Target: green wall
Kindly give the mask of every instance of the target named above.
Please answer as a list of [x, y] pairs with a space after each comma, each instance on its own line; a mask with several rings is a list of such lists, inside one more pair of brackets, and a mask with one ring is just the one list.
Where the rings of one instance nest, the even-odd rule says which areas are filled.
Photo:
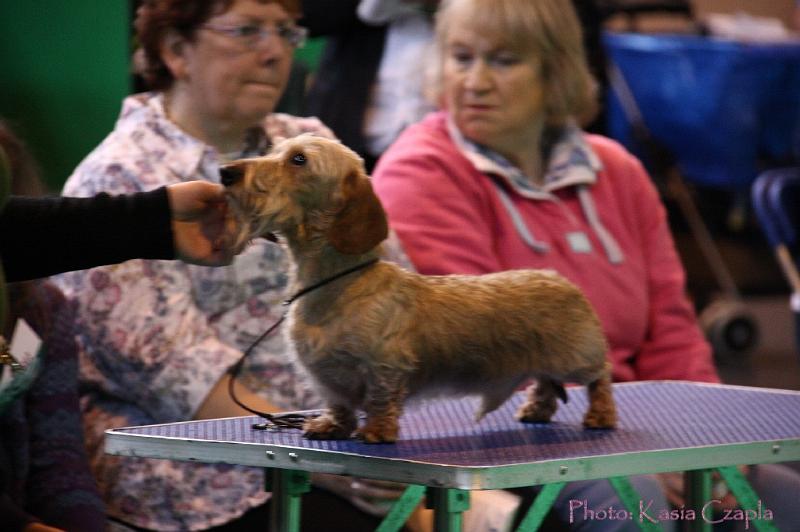
[[317, 68], [326, 42], [325, 38], [321, 37], [314, 38], [309, 38], [304, 47], [297, 50], [295, 54], [295, 60], [303, 63], [308, 68], [310, 72], [314, 72]]
[[112, 128], [119, 112], [121, 100], [129, 91], [129, 5], [127, 0], [0, 0], [0, 115], [11, 122], [12, 126], [28, 144], [42, 168], [44, 178], [50, 188], [57, 191], [80, 160], [99, 143]]
[[[130, 72], [130, 2], [126, 0], [0, 0], [0, 116], [7, 120], [28, 145], [41, 167], [44, 179], [51, 190], [57, 192], [75, 167], [112, 129], [118, 115], [122, 99], [133, 90]], [[324, 39], [312, 39], [304, 49], [297, 50], [297, 58], [311, 73], [315, 69], [324, 43]], [[304, 79], [293, 97], [302, 98]]]

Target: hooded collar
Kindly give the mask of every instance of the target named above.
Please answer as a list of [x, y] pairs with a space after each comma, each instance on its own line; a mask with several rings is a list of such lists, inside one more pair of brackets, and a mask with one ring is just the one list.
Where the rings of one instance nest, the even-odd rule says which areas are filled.
[[596, 182], [598, 172], [602, 170], [602, 163], [587, 143], [581, 130], [573, 123], [568, 124], [559, 134], [551, 150], [542, 186], [537, 185], [525, 174], [499, 153], [465, 138], [454, 123], [452, 117], [448, 114], [447, 125], [449, 135], [460, 151], [479, 171], [496, 176], [512, 189], [522, 196], [533, 199], [552, 199], [552, 192], [562, 188], [580, 185], [592, 185]]
[[[459, 150], [473, 165], [478, 171], [495, 177], [495, 190], [501, 203], [507, 212], [520, 238], [532, 249], [539, 253], [548, 253], [551, 245], [534, 237], [533, 230], [522, 216], [509, 195], [507, 188], [528, 199], [561, 202], [552, 192], [568, 187], [576, 187], [580, 205], [587, 223], [600, 242], [611, 264], [623, 263], [624, 259], [621, 249], [612, 235], [602, 223], [595, 207], [590, 188], [597, 182], [598, 174], [603, 168], [602, 163], [586, 141], [583, 133], [574, 122], [569, 124], [558, 134], [551, 151], [542, 185], [538, 185], [503, 156], [492, 150], [466, 139], [457, 128], [451, 116], [447, 114], [447, 128], [450, 137]], [[589, 245], [585, 236], [574, 232], [564, 238], [577, 240], [573, 247], [576, 252], [586, 252]]]

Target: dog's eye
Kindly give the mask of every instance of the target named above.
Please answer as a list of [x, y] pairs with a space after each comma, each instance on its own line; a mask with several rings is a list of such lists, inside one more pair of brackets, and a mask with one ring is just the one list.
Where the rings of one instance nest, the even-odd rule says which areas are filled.
[[296, 153], [291, 159], [292, 164], [296, 166], [302, 166], [306, 164], [307, 160], [304, 154], [300, 153]]

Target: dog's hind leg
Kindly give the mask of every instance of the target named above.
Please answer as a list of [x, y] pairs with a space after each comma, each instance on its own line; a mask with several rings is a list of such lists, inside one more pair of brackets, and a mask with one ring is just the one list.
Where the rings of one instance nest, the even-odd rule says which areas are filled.
[[557, 409], [557, 397], [559, 393], [558, 387], [562, 385], [547, 378], [539, 378], [536, 383], [528, 387], [528, 401], [522, 405], [517, 412], [516, 416], [518, 420], [525, 422], [548, 423]]
[[587, 386], [587, 390], [589, 401], [589, 408], [584, 418], [583, 424], [588, 428], [614, 428], [617, 422], [617, 418], [615, 404], [613, 398], [611, 381], [610, 364], [606, 363], [605, 372], [600, 378], [592, 382]]
[[354, 412], [349, 408], [342, 406], [333, 406], [320, 416], [308, 420], [304, 425], [304, 436], [310, 439], [346, 439], [350, 437], [357, 425], [357, 421]]
[[493, 411], [503, 404], [524, 381], [526, 377], [521, 377], [506, 383], [497, 383], [493, 382], [489, 383], [488, 389], [483, 392], [481, 406], [475, 416], [475, 421], [478, 422], [487, 414]]

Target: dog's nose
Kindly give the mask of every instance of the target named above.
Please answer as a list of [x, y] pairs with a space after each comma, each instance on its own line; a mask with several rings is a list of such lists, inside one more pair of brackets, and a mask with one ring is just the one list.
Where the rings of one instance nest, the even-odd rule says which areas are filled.
[[224, 166], [220, 168], [220, 172], [221, 182], [225, 187], [229, 187], [235, 184], [242, 179], [243, 174], [242, 170], [238, 167], [234, 166]]

